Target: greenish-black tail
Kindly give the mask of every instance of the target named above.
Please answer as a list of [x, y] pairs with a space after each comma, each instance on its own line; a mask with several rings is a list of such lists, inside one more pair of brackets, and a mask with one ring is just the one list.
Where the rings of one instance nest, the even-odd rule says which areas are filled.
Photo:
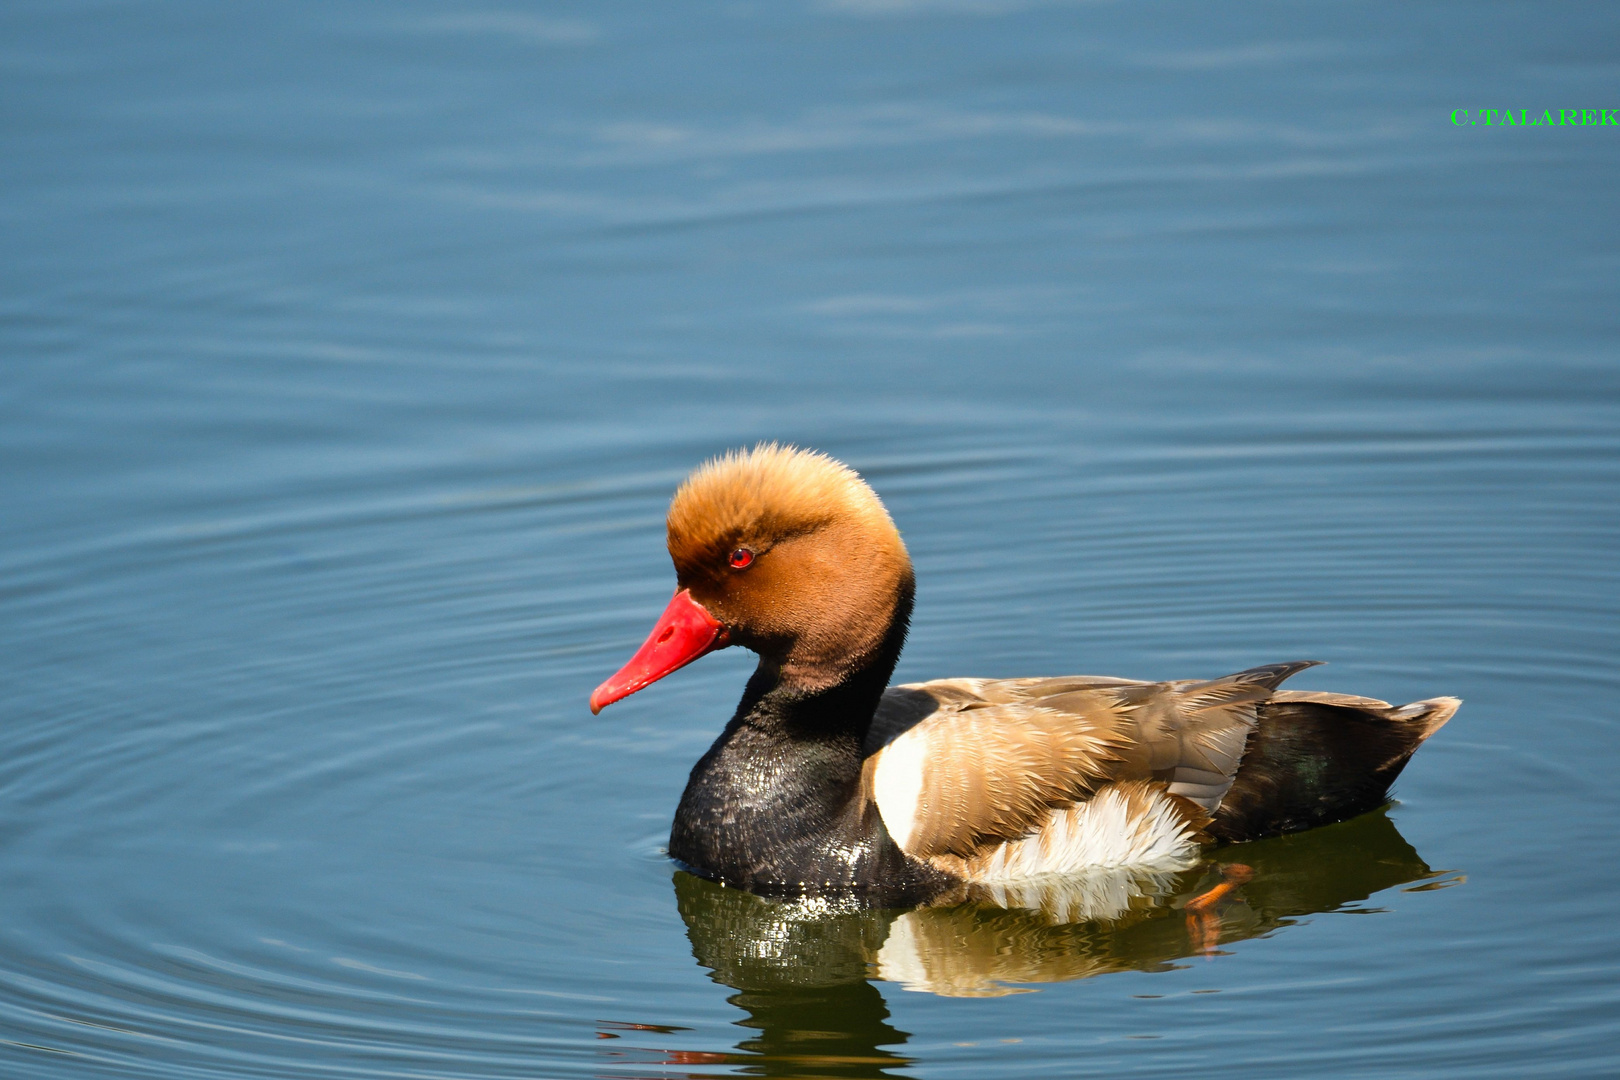
[[1258, 726], [1250, 736], [1236, 777], [1207, 831], [1218, 840], [1242, 841], [1306, 829], [1354, 817], [1387, 803], [1391, 786], [1418, 747], [1453, 716], [1462, 702], [1455, 697], [1438, 697], [1396, 707], [1374, 699], [1329, 693], [1280, 691], [1258, 707]]

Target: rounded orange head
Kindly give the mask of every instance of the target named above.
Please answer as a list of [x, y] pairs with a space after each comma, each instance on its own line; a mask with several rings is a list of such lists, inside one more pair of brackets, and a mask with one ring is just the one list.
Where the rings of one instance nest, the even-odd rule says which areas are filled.
[[896, 527], [874, 492], [856, 473], [825, 455], [771, 443], [721, 456], [697, 469], [676, 492], [667, 519], [668, 548], [678, 577], [675, 596], [637, 656], [591, 695], [593, 713], [715, 649], [734, 643], [749, 648], [778, 669], [780, 678], [811, 690], [832, 686], [876, 655], [912, 579], [910, 560]]

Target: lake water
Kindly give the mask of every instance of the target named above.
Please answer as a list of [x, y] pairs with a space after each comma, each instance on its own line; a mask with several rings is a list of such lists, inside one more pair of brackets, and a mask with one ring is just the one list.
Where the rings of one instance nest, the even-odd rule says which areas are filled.
[[[11, 3], [0, 14], [0, 1065], [5, 1077], [1397, 1077], [1590, 1077], [1620, 1072], [1620, 634], [1620, 127], [1452, 124], [1452, 110], [1614, 108], [1620, 9], [1612, 5], [1035, 3], [1016, 0], [842, 0], [819, 4]], [[917, 560], [919, 604], [897, 679], [1076, 673], [1205, 678], [1272, 660], [1327, 659], [1290, 684], [1404, 700], [1453, 693], [1467, 704], [1412, 762], [1388, 811], [1241, 851], [1257, 878], [1222, 910], [1218, 947], [1204, 953], [1177, 906], [1216, 871], [1185, 874], [1158, 905], [1106, 924], [989, 908], [903, 913], [768, 903], [675, 873], [660, 851], [687, 770], [731, 713], [750, 657], [721, 652], [593, 719], [585, 698], [638, 645], [672, 588], [661, 517], [675, 484], [705, 456], [768, 437], [819, 447], [858, 467], [887, 501]]]

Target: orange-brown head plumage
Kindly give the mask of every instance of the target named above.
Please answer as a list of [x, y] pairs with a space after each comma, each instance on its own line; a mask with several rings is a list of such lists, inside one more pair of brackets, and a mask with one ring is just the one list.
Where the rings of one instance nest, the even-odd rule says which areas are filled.
[[[668, 545], [680, 585], [727, 627], [733, 640], [782, 665], [783, 675], [809, 686], [825, 685], [870, 659], [889, 629], [903, 594], [908, 603], [912, 580], [909, 557], [897, 529], [875, 493], [854, 471], [820, 453], [770, 443], [720, 456], [697, 469], [675, 493], [667, 519]], [[734, 567], [732, 555], [742, 549], [753, 556], [746, 567]]]

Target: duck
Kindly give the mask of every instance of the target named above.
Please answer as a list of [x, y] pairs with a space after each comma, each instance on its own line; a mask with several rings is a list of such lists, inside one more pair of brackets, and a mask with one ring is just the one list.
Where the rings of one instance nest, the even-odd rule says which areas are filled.
[[1283, 681], [1317, 661], [1266, 664], [1212, 679], [1153, 681], [1101, 676], [953, 678], [890, 686], [914, 607], [915, 574], [901, 534], [877, 494], [855, 471], [823, 453], [774, 442], [714, 457], [691, 473], [673, 495], [666, 521], [667, 545], [677, 589], [642, 646], [588, 700], [593, 715], [718, 649], [741, 646], [759, 657], [731, 720], [691, 771], [671, 827], [667, 853], [683, 869], [721, 884], [768, 896], [845, 897], [876, 905], [919, 904], [1089, 872], [1166, 873], [1196, 866], [1207, 846], [1236, 844], [1346, 820], [1387, 804], [1391, 786], [1418, 747], [1454, 715], [1461, 700], [1441, 696], [1399, 706], [1361, 695], [1280, 689]]

